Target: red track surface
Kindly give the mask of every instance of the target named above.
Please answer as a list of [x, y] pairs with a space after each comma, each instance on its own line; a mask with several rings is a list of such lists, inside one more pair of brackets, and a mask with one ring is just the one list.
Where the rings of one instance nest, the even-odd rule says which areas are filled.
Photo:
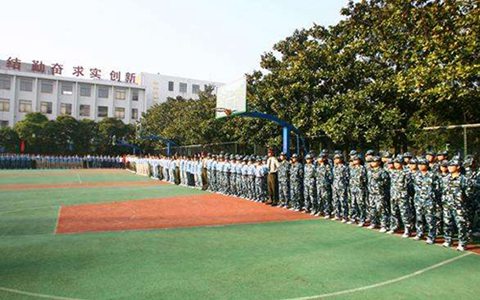
[[193, 195], [178, 197], [97, 204], [67, 206], [61, 207], [56, 233], [70, 233], [156, 229], [203, 226], [214, 226], [231, 224], [254, 223], [311, 219], [311, 216], [232, 197], [214, 194]]

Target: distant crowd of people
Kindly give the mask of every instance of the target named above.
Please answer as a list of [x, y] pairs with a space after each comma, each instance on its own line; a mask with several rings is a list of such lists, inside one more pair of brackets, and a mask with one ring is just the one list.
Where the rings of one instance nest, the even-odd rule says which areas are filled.
[[480, 205], [480, 175], [473, 156], [468, 156], [463, 159], [458, 155], [450, 158], [447, 152], [436, 153], [429, 151], [418, 157], [409, 152], [393, 155], [386, 151], [380, 153], [370, 150], [363, 155], [353, 149], [346, 158], [340, 150], [330, 154], [328, 150], [322, 150], [320, 154], [309, 153], [302, 159], [294, 153], [290, 159], [282, 152], [278, 158], [270, 150], [268, 156], [218, 154], [200, 154], [189, 156], [129, 158], [130, 165], [135, 169], [135, 165], [142, 166], [142, 173], [164, 181], [244, 198], [249, 200], [324, 217], [363, 227], [378, 228], [383, 232], [392, 234], [400, 231], [405, 239], [412, 236], [417, 240], [426, 238], [426, 244], [433, 244], [440, 234], [445, 238], [443, 246], [451, 248], [455, 231], [458, 239], [457, 250], [464, 251], [467, 244], [480, 229], [478, 220]]
[[18, 154], [7, 154], [0, 154], [0, 169], [70, 169], [93, 168], [125, 168], [125, 163], [124, 158], [120, 156], [106, 156], [88, 155], [84, 156], [48, 155]]

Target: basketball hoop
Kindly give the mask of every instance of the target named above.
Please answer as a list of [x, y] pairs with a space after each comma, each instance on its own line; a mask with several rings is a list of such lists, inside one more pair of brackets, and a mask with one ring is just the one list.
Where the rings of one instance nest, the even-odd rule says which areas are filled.
[[221, 112], [225, 114], [226, 116], [230, 116], [233, 112], [233, 110], [226, 108], [215, 108], [216, 113], [217, 112]]

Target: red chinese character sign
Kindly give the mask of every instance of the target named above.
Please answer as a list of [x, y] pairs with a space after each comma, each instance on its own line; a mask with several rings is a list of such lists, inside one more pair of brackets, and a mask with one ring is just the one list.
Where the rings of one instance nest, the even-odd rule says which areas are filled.
[[56, 63], [52, 65], [51, 70], [53, 75], [57, 74], [61, 75], [62, 74], [63, 66], [57, 63]]
[[100, 79], [101, 77], [101, 70], [96, 68], [91, 68], [90, 71], [90, 78], [95, 79]]
[[73, 75], [77, 77], [82, 76], [84, 76], [83, 72], [84, 70], [85, 69], [81, 66], [77, 66], [73, 68], [74, 70], [72, 74]]
[[31, 69], [34, 73], [35, 72], [45, 73], [45, 66], [42, 61], [34, 60], [33, 59]]
[[[62, 75], [63, 71], [63, 65], [57, 63], [53, 64], [48, 67], [40, 60], [32, 60], [31, 71], [45, 74], [45, 73], [53, 75]], [[9, 57], [6, 61], [6, 68], [21, 71], [21, 61], [19, 58], [15, 58]], [[73, 69], [72, 75], [78, 77], [85, 77], [84, 71], [88, 70], [81, 66], [74, 66]], [[124, 82], [136, 84], [136, 73], [126, 72], [124, 78]], [[109, 73], [110, 77], [110, 80], [113, 81], [121, 82], [122, 80], [121, 72], [113, 70]], [[90, 72], [89, 76], [93, 79], [101, 79], [101, 69], [95, 68], [89, 68]], [[48, 72], [48, 68], [50, 68], [50, 72]]]
[[125, 82], [130, 83], [135, 83], [135, 79], [136, 77], [135, 73], [131, 73], [127, 72], [125, 76]]
[[13, 58], [9, 57], [6, 62], [6, 67], [12, 69], [20, 70], [21, 66], [21, 60], [20, 60], [17, 58], [11, 59]]
[[113, 81], [120, 81], [121, 79], [121, 72], [117, 72], [112, 70], [110, 73], [110, 80]]

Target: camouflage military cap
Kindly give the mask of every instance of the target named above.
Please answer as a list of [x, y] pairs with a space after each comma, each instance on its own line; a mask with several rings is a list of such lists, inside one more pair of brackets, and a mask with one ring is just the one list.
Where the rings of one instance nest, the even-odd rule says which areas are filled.
[[404, 158], [412, 158], [413, 156], [411, 152], [405, 152], [403, 155]]
[[460, 167], [462, 165], [460, 161], [461, 160], [453, 159], [448, 162], [448, 166], [456, 166]]
[[440, 156], [448, 156], [448, 151], [440, 151], [440, 153], [439, 151], [437, 155]]
[[436, 153], [434, 151], [430, 150], [429, 150], [427, 151], [426, 151], [425, 155], [436, 156]]
[[231, 160], [235, 159], [235, 156], [234, 155], [230, 155], [229, 159], [230, 157], [230, 161]]
[[416, 158], [414, 156], [409, 162], [409, 164], [416, 165], [418, 162]]
[[358, 154], [356, 150], [352, 150], [349, 152], [349, 156], [354, 156]]
[[339, 159], [343, 160], [344, 159], [342, 154], [341, 153], [337, 153], [334, 155], [334, 159]]
[[391, 158], [392, 157], [391, 153], [387, 152], [389, 151], [384, 151], [382, 154], [382, 158]]
[[449, 163], [449, 161], [447, 160], [443, 160], [442, 162], [441, 160], [440, 166], [443, 167], [448, 167]]
[[375, 151], [373, 150], [367, 150], [366, 155], [366, 156], [373, 155], [371, 156], [375, 155]]
[[403, 164], [404, 162], [403, 156], [399, 155], [397, 155], [393, 161], [394, 163], [398, 163]]
[[373, 156], [372, 158], [371, 156], [370, 162], [380, 162], [381, 160], [382, 159], [378, 156]]
[[280, 156], [286, 156], [286, 155], [283, 151], [282, 153], [281, 151]]
[[417, 162], [418, 165], [429, 165], [429, 163], [426, 158], [419, 158]]
[[329, 150], [327, 149], [322, 149], [321, 151], [322, 153], [326, 153], [328, 155], [329, 154]]
[[245, 156], [243, 159], [244, 162], [247, 162], [249, 160], [248, 157], [249, 156]]
[[307, 154], [305, 157], [306, 161], [308, 159], [312, 159], [312, 155], [311, 154]]
[[296, 153], [292, 155], [292, 158], [298, 158], [298, 155]]

